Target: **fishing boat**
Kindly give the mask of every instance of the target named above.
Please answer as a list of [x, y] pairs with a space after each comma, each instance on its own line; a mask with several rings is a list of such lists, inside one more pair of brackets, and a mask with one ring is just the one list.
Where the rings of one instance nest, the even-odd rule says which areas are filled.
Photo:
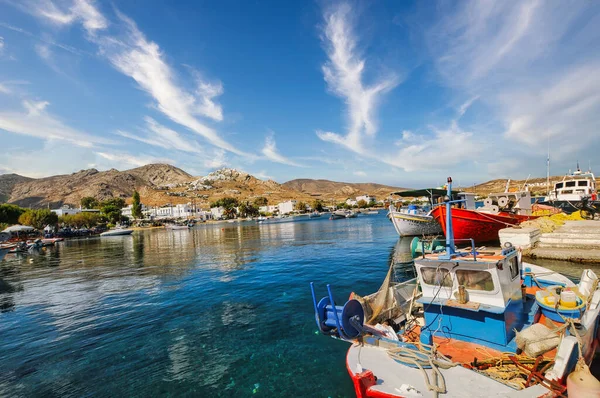
[[[427, 197], [429, 202], [428, 206], [419, 206], [412, 204], [405, 208], [398, 208], [392, 204], [389, 207], [387, 216], [393, 225], [396, 231], [400, 237], [409, 236], [433, 235], [442, 233], [442, 229], [440, 225], [431, 214], [431, 209], [437, 204], [438, 200], [446, 194], [446, 190], [439, 188], [429, 188], [425, 189], [403, 191], [392, 193], [402, 198], [410, 198]], [[456, 196], [459, 192], [453, 192]], [[474, 209], [474, 201], [472, 207]]]
[[330, 216], [330, 220], [342, 219], [347, 218], [346, 216], [349, 212], [349, 210], [336, 210], [332, 212]]
[[132, 229], [125, 229], [119, 227], [114, 229], [106, 231], [100, 234], [101, 237], [106, 237], [119, 236], [130, 235], [134, 232], [133, 231]]
[[559, 209], [565, 213], [570, 214], [580, 209], [583, 197], [588, 197], [593, 201], [598, 201], [598, 193], [596, 187], [596, 180], [594, 175], [591, 171], [583, 172], [577, 163], [577, 168], [575, 172], [567, 174], [561, 181], [554, 183], [553, 190], [549, 192], [548, 196], [539, 204], [544, 205], [549, 205]]
[[321, 217], [321, 213], [317, 212], [319, 211], [314, 211], [309, 214], [309, 218], [316, 218]]
[[[498, 241], [498, 233], [500, 229], [516, 226], [525, 221], [536, 218], [532, 214], [531, 197], [528, 191], [514, 192], [492, 193], [484, 202], [484, 206], [475, 210], [468, 206], [464, 207], [465, 202], [461, 199], [453, 204], [460, 207], [452, 208], [453, 234], [455, 239], [463, 241], [473, 239], [476, 244]], [[446, 211], [446, 206], [437, 206], [431, 213], [442, 229], [445, 235], [448, 231]]]
[[188, 230], [190, 227], [190, 225], [169, 224], [166, 224], [165, 227], [166, 229], [175, 230]]
[[356, 218], [358, 217], [358, 213], [357, 212], [349, 211], [348, 211], [345, 216], [345, 218]]
[[[543, 397], [569, 396], [592, 397], [600, 393], [600, 382], [591, 375], [588, 368], [598, 345], [598, 324], [600, 309], [600, 291], [596, 274], [590, 269], [584, 270], [580, 281], [577, 285], [564, 276], [543, 267], [527, 265], [521, 261], [520, 251], [508, 243], [498, 252], [478, 252], [473, 244], [466, 249], [457, 250], [451, 227], [446, 237], [445, 250], [439, 253], [424, 253], [414, 261], [417, 277], [402, 283], [391, 283], [392, 267], [378, 292], [363, 298], [353, 293], [343, 306], [336, 305], [331, 286], [327, 285], [327, 296], [317, 301], [313, 282], [311, 287], [316, 323], [321, 333], [351, 343], [346, 358], [346, 366], [358, 398], [374, 397]], [[453, 200], [445, 201], [447, 225], [452, 226]], [[450, 192], [452, 179], [447, 179]]]

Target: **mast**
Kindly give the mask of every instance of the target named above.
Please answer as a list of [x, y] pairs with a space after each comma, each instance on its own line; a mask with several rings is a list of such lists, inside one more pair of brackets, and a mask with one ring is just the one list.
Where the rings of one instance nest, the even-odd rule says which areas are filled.
[[550, 154], [549, 147], [550, 149], [549, 142], [549, 138], [548, 136], [547, 149], [547, 195], [549, 198], [550, 192]]

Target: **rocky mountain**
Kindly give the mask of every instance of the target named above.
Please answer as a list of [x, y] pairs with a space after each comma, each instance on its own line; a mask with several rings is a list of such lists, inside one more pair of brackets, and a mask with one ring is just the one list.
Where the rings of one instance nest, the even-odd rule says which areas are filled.
[[[19, 176], [20, 180], [12, 185], [12, 189], [6, 192], [6, 201], [25, 207], [56, 207], [66, 204], [74, 206], [78, 206], [82, 197], [91, 196], [101, 200], [114, 197], [131, 198], [134, 189], [147, 190], [166, 184], [176, 184], [187, 183], [194, 178], [182, 170], [169, 165], [159, 164], [152, 164], [130, 170], [120, 171], [113, 169], [101, 172], [95, 169], [82, 170], [72, 174], [33, 179]], [[0, 176], [0, 180], [4, 180], [6, 176]]]
[[11, 193], [15, 186], [15, 185], [32, 180], [31, 178], [22, 176], [17, 174], [4, 174], [0, 176], [0, 202], [6, 202], [10, 196]]
[[354, 197], [365, 194], [370, 194], [382, 199], [388, 197], [391, 192], [406, 190], [406, 188], [395, 187], [373, 183], [354, 183], [338, 182], [320, 179], [316, 180], [312, 179], [296, 179], [284, 183], [283, 186], [293, 190], [310, 194], [314, 196], [319, 196], [330, 197], [342, 200], [348, 198]]

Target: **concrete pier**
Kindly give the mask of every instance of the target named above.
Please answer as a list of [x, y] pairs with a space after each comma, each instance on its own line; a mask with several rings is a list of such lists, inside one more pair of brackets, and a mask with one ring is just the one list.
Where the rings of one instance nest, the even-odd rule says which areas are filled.
[[507, 241], [524, 250], [524, 255], [534, 258], [560, 260], [587, 263], [600, 263], [600, 221], [589, 221], [567, 221], [551, 233], [540, 233], [539, 229], [529, 227], [521, 228], [508, 228], [500, 231], [499, 236], [502, 244]]

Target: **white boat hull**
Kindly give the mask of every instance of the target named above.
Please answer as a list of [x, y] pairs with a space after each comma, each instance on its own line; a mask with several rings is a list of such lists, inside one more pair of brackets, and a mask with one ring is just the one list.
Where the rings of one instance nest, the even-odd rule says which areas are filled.
[[395, 230], [401, 237], [408, 236], [416, 236], [440, 234], [442, 233], [442, 228], [431, 215], [409, 214], [399, 212], [394, 210], [389, 210], [388, 217], [394, 226]]
[[118, 236], [131, 235], [133, 232], [133, 230], [125, 229], [121, 230], [111, 230], [101, 233], [100, 236], [103, 237]]

